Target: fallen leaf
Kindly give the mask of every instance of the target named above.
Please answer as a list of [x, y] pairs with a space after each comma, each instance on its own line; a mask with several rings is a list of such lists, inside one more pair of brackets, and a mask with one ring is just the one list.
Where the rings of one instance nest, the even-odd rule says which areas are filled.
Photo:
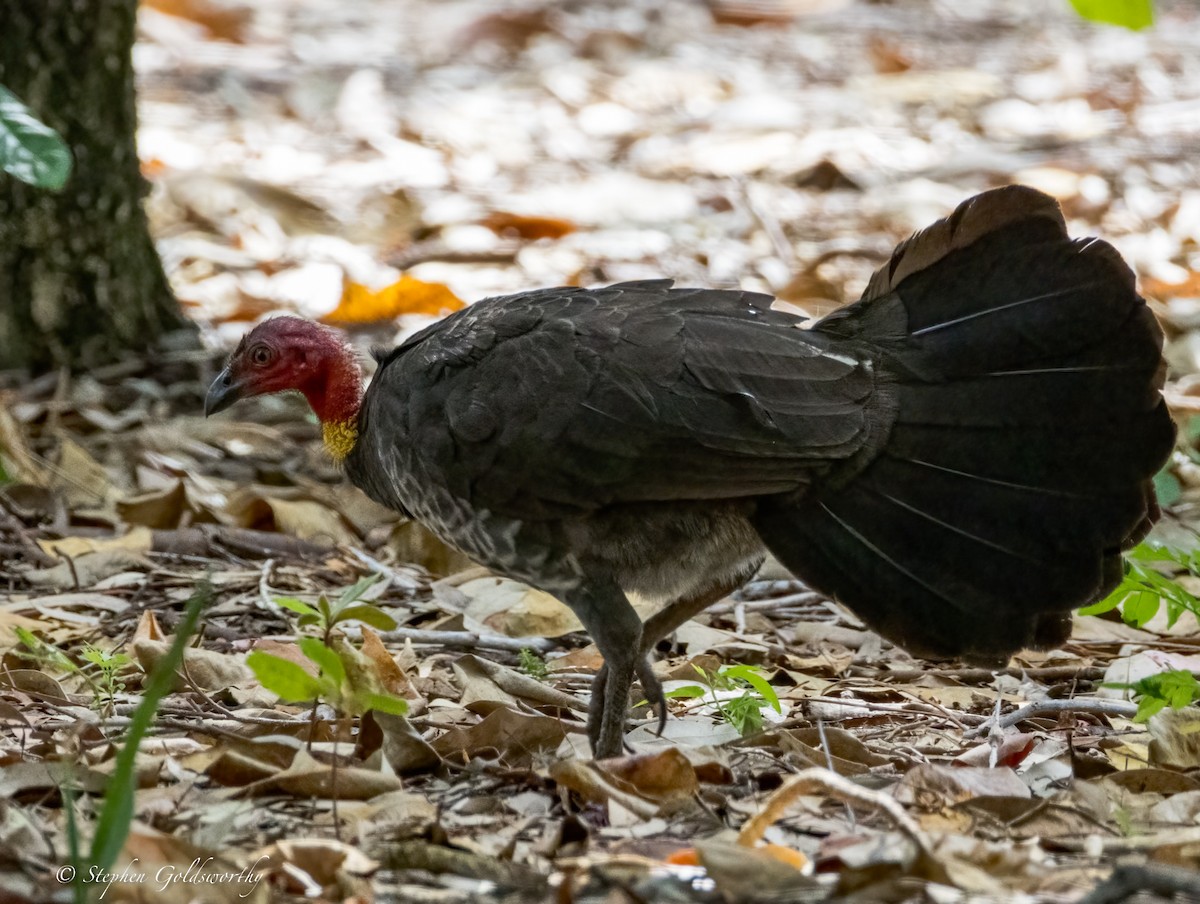
[[316, 797], [327, 798], [334, 796], [339, 800], [367, 800], [381, 794], [400, 789], [400, 781], [396, 776], [365, 768], [340, 765], [334, 770], [333, 766], [317, 761], [306, 750], [300, 749], [287, 769], [272, 777], [246, 787], [243, 793], [257, 795], [268, 794], [280, 791], [302, 798]]
[[538, 216], [530, 216], [500, 211], [492, 213], [482, 221], [483, 225], [498, 235], [515, 235], [525, 240], [558, 239], [577, 230], [577, 226], [569, 220]]
[[902, 803], [928, 810], [935, 810], [957, 804], [976, 797], [1030, 797], [1030, 791], [1012, 769], [1004, 767], [992, 769], [973, 767], [947, 767], [923, 762], [909, 770], [894, 789], [894, 797]]
[[[179, 690], [187, 690], [194, 686], [206, 691], [217, 690], [232, 686], [248, 686], [255, 682], [253, 674], [240, 658], [227, 654], [196, 648], [187, 648], [176, 685]], [[132, 645], [132, 653], [146, 673], [150, 674], [156, 666], [167, 654], [171, 645], [170, 641], [136, 640]]]
[[149, 572], [154, 566], [149, 560], [128, 550], [119, 548], [82, 554], [72, 560], [49, 568], [25, 572], [22, 577], [31, 584], [61, 589], [89, 587], [106, 578], [127, 571]]
[[203, 27], [213, 39], [237, 43], [242, 43], [247, 27], [254, 18], [254, 9], [250, 6], [232, 3], [227, 0], [143, 0], [144, 5], [163, 14], [193, 22]]
[[514, 637], [539, 636], [553, 638], [580, 630], [581, 623], [571, 610], [551, 595], [514, 580], [489, 575], [463, 583], [456, 588], [470, 600], [464, 612], [464, 624], [468, 631], [484, 630]]
[[335, 310], [319, 319], [325, 324], [372, 324], [390, 321], [403, 314], [420, 314], [436, 316], [463, 308], [465, 304], [445, 284], [425, 282], [404, 274], [397, 282], [377, 291], [348, 280], [344, 284], [342, 297]]
[[1149, 728], [1152, 739], [1149, 745], [1149, 758], [1151, 763], [1174, 769], [1192, 769], [1200, 767], [1200, 715], [1194, 707], [1187, 707], [1179, 710], [1164, 709], [1149, 719]]
[[1200, 272], [1194, 271], [1189, 271], [1185, 279], [1177, 282], [1168, 282], [1150, 277], [1145, 277], [1140, 280], [1140, 286], [1142, 294], [1160, 300], [1166, 300], [1177, 297], [1184, 297], [1191, 298], [1200, 297]]
[[431, 746], [441, 757], [462, 764], [479, 755], [494, 756], [498, 754], [511, 766], [529, 763], [535, 753], [556, 749], [565, 736], [565, 728], [559, 719], [540, 715], [529, 715], [507, 708], [499, 708], [475, 725], [465, 728], [452, 729], [435, 740]]

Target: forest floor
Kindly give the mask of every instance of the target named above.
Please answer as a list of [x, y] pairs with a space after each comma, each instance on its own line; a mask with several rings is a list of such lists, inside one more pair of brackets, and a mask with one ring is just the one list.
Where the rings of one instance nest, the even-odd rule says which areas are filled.
[[[806, 0], [610, 0], [502, 7], [480, 0], [386, 2], [146, 0], [135, 55], [140, 81], [141, 148], [156, 239], [177, 293], [210, 349], [0, 386], [0, 902], [67, 899], [67, 785], [83, 790], [73, 806], [87, 836], [152, 672], [198, 587], [211, 586], [199, 633], [137, 754], [133, 828], [108, 877], [89, 886], [106, 900], [552, 901], [569, 902], [1120, 900], [1199, 900], [1200, 840], [1200, 716], [1190, 707], [1139, 720], [1123, 685], [1166, 670], [1200, 671], [1200, 634], [1194, 614], [1144, 601], [1141, 624], [1083, 615], [1062, 650], [1020, 656], [1002, 673], [913, 659], [786, 574], [771, 569], [679, 631], [656, 668], [676, 697], [662, 738], [644, 706], [633, 711], [632, 756], [592, 764], [583, 732], [589, 681], [600, 660], [568, 610], [544, 594], [490, 575], [350, 487], [322, 452], [315, 422], [296, 398], [266, 398], [205, 421], [202, 395], [231, 345], [262, 315], [289, 311], [343, 325], [357, 345], [388, 344], [465, 302], [526, 288], [670, 276], [681, 283], [762, 290], [814, 316], [854, 299], [897, 241], [985, 187], [1023, 181], [1059, 197], [1074, 235], [1102, 234], [1128, 258], [1168, 335], [1169, 400], [1181, 426], [1181, 447], [1159, 483], [1167, 513], [1155, 538], [1194, 551], [1200, 482], [1193, 415], [1200, 405], [1200, 13], [1188, 3], [1162, 3], [1157, 26], [1142, 33], [1084, 23], [1065, 3]], [[340, 652], [353, 673], [311, 705], [282, 701], [271, 687], [317, 687], [317, 647]], [[324, 635], [302, 616], [324, 598], [360, 608]], [[368, 692], [406, 700], [408, 715], [348, 719]], [[291, 663], [262, 685], [251, 650]], [[202, 876], [251, 871], [215, 886]]]

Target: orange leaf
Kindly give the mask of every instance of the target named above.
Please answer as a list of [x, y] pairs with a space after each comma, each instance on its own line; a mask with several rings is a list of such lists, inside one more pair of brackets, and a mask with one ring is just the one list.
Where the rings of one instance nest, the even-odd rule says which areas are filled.
[[672, 853], [666, 857], [664, 861], [666, 864], [678, 866], [700, 866], [697, 851], [693, 848], [683, 848]]
[[202, 25], [214, 39], [237, 43], [243, 43], [246, 30], [254, 18], [254, 10], [248, 5], [236, 5], [208, 0], [143, 0], [144, 5], [166, 15], [184, 19]]
[[1177, 297], [1195, 297], [1200, 295], [1200, 272], [1190, 270], [1187, 276], [1181, 283], [1171, 283], [1148, 277], [1141, 278], [1141, 291], [1143, 295], [1158, 300], [1165, 300]]
[[321, 318], [321, 322], [333, 324], [366, 324], [388, 321], [404, 314], [416, 314], [437, 315], [460, 309], [466, 304], [441, 283], [429, 283], [404, 275], [396, 282], [378, 291], [374, 291], [361, 284], [345, 281], [342, 297], [334, 311]]
[[773, 844], [766, 844], [756, 849], [761, 851], [774, 859], [787, 864], [801, 871], [806, 870], [809, 864], [809, 859], [803, 852], [784, 846]]
[[558, 239], [575, 231], [578, 226], [567, 220], [535, 216], [528, 216], [500, 211], [496, 211], [483, 220], [482, 224], [499, 235], [514, 234], [523, 239], [531, 240], [544, 239]]

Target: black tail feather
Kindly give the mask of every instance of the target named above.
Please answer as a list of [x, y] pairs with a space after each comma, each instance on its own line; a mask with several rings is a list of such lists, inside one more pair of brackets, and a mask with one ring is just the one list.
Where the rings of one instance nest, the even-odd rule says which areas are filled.
[[1134, 288], [1133, 276], [1113, 248], [1095, 239], [1070, 241], [1054, 201], [1028, 189], [1013, 187], [975, 197], [949, 218], [906, 242], [873, 280], [863, 300], [817, 324], [813, 329], [868, 349], [876, 361], [893, 426], [875, 457], [848, 477], [813, 488], [802, 499], [775, 497], [762, 504], [755, 525], [774, 554], [793, 571], [845, 603], [878, 631], [918, 653], [994, 662], [1025, 646], [1060, 643], [1070, 625], [1062, 613], [1103, 596], [1121, 577], [1120, 551], [1140, 539], [1157, 513], [1150, 481], [1173, 447], [1174, 428], [1162, 397], [1161, 331]]

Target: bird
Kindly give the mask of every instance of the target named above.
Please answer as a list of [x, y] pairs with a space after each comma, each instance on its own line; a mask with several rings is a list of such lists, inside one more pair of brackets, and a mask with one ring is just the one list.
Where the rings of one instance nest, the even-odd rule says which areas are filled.
[[[551, 593], [575, 612], [604, 659], [592, 685], [587, 726], [593, 757], [620, 756], [634, 678], [665, 725], [665, 699], [648, 657], [677, 627], [749, 581], [769, 553], [803, 582], [847, 607], [866, 625], [916, 656], [998, 666], [1022, 648], [1052, 648], [1068, 640], [1072, 610], [1106, 596], [1123, 578], [1122, 552], [1142, 540], [1160, 514], [1152, 479], [1171, 455], [1176, 431], [1163, 397], [1162, 332], [1117, 250], [1098, 238], [1070, 238], [1057, 201], [1027, 186], [1010, 185], [980, 193], [900, 244], [871, 278], [860, 299], [814, 322], [773, 307], [770, 295], [730, 289], [681, 288], [668, 279], [534, 290], [472, 303], [377, 356], [379, 365], [364, 393], [361, 363], [340, 332], [295, 316], [262, 321], [243, 338], [205, 396], [206, 416], [250, 396], [298, 389], [316, 413], [327, 450], [370, 498], [414, 520], [492, 571]], [[630, 592], [666, 602], [643, 623], [629, 602]]]

